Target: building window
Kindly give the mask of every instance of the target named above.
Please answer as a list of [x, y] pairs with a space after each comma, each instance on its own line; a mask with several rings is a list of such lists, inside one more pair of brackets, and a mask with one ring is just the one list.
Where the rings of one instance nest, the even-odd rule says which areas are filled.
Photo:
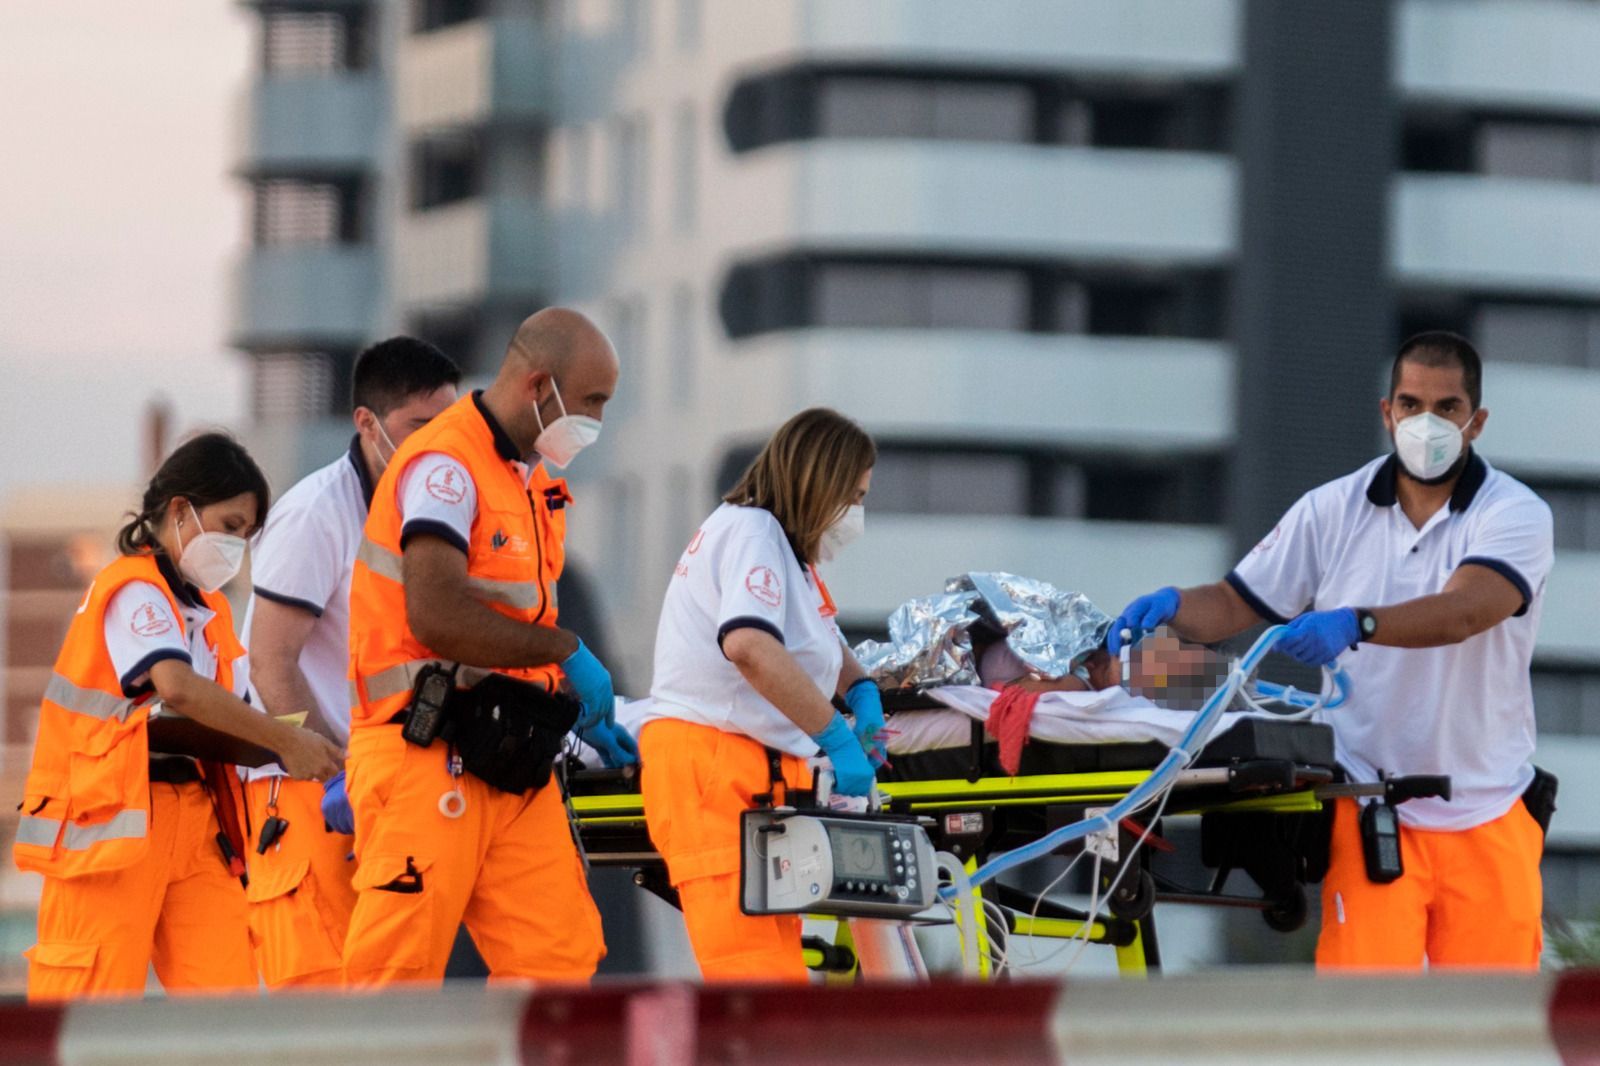
[[1600, 369], [1600, 309], [1578, 305], [1486, 303], [1478, 306], [1474, 314], [1473, 333], [1485, 356], [1499, 361]]
[[478, 314], [468, 311], [451, 311], [440, 313], [430, 313], [413, 316], [409, 321], [407, 331], [412, 335], [432, 343], [453, 360], [469, 375], [479, 372], [484, 363], [478, 357], [485, 335], [485, 330]]
[[1532, 691], [1538, 732], [1542, 736], [1600, 736], [1600, 668], [1541, 663], [1536, 662], [1531, 672]]
[[1029, 513], [1029, 463], [1023, 455], [880, 448], [874, 471], [869, 507], [880, 513], [989, 515], [1020, 515]]
[[424, 210], [476, 197], [481, 193], [483, 164], [481, 145], [477, 138], [469, 134], [432, 138], [415, 143], [412, 148], [412, 163], [411, 204], [414, 209]]
[[322, 244], [355, 243], [364, 239], [365, 219], [364, 186], [359, 178], [340, 181], [315, 181], [271, 178], [253, 182], [252, 237], [255, 245], [265, 247], [296, 244]]
[[1033, 137], [1033, 97], [1027, 87], [1021, 84], [945, 82], [906, 78], [834, 76], [820, 81], [816, 97], [816, 136], [824, 138], [905, 138], [1027, 142]]
[[736, 266], [728, 276], [720, 301], [724, 324], [731, 338], [807, 326], [847, 328], [925, 328], [1051, 332], [1114, 336], [1219, 337], [1225, 325], [1225, 295], [1221, 276], [1207, 271], [1160, 274], [1140, 274], [1036, 262], [929, 262], [914, 259], [872, 260], [822, 255], [786, 257]]
[[635, 233], [644, 230], [648, 224], [648, 129], [643, 116], [619, 117], [613, 124], [612, 143], [612, 185], [617, 216], [625, 233]]
[[676, 108], [674, 123], [674, 155], [673, 221], [675, 229], [681, 234], [691, 233], [695, 229], [699, 188], [698, 162], [699, 154], [698, 131], [693, 105], [685, 101]]
[[370, 23], [365, 7], [339, 11], [266, 10], [262, 13], [260, 61], [263, 71], [269, 74], [332, 73], [365, 69], [370, 63]]
[[354, 352], [264, 352], [254, 355], [252, 399], [254, 417], [261, 422], [301, 422], [348, 411], [349, 395], [348, 379], [353, 364]]
[[412, 0], [412, 25], [415, 32], [422, 33], [432, 31], [478, 18], [486, 14], [487, 0]]
[[1406, 171], [1476, 173], [1493, 176], [1589, 184], [1600, 182], [1600, 125], [1592, 122], [1555, 122], [1479, 116], [1468, 113], [1422, 113], [1409, 116], [1404, 126], [1401, 149], [1402, 166]]

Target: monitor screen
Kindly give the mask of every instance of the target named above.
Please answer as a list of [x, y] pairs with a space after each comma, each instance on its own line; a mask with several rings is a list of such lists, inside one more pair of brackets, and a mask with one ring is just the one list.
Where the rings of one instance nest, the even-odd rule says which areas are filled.
[[835, 876], [855, 878], [871, 878], [887, 880], [889, 875], [888, 840], [883, 831], [851, 829], [835, 826], [830, 830]]

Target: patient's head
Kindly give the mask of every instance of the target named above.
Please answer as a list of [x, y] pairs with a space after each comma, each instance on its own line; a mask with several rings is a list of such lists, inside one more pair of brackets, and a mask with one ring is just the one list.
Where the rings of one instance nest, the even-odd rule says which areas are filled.
[[1163, 706], [1186, 709], [1198, 708], [1227, 676], [1227, 659], [1204, 646], [1182, 641], [1164, 627], [1146, 636], [1129, 650], [1128, 676], [1124, 679], [1121, 660], [1100, 648], [1092, 652], [1082, 661], [1087, 683], [1077, 677], [1040, 678], [1002, 642], [993, 643], [979, 654], [979, 673], [984, 684], [997, 688], [1014, 681], [1042, 691], [1056, 690], [1065, 691], [1101, 690], [1124, 684], [1131, 694], [1147, 698]]

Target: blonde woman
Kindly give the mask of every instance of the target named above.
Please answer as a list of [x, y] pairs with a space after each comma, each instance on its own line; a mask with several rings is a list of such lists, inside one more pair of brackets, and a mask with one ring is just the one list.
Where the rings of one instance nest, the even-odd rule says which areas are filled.
[[[831, 410], [811, 408], [779, 428], [738, 483], [697, 531], [675, 568], [660, 615], [650, 704], [642, 719], [643, 798], [649, 830], [680, 896], [691, 942], [705, 980], [806, 981], [798, 916], [744, 916], [739, 907], [740, 815], [758, 794], [811, 786], [806, 759], [822, 751], [833, 763], [838, 794], [867, 795], [882, 757], [883, 716], [879, 692], [841, 641], [830, 596], [815, 569], [860, 534], [877, 449], [857, 424]], [[837, 693], [848, 701], [855, 723], [848, 722], [830, 702]]]

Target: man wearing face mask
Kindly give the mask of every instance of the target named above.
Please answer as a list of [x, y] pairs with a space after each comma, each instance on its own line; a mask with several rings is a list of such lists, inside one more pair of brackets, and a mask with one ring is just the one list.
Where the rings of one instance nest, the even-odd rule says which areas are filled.
[[[294, 485], [278, 502], [257, 541], [252, 558], [253, 591], [245, 622], [256, 690], [266, 711], [280, 716], [305, 713], [306, 726], [344, 747], [348, 740], [349, 584], [374, 488], [395, 453], [397, 445], [456, 400], [460, 369], [431, 343], [401, 335], [376, 343], [357, 355], [351, 381], [355, 433], [345, 454]], [[277, 766], [248, 771], [246, 788], [252, 837], [248, 846], [250, 919], [260, 970], [268, 988], [342, 983], [342, 945], [355, 901], [352, 824], [342, 771], [323, 785], [287, 779]]]
[[586, 982], [605, 952], [601, 930], [558, 787], [549, 783], [553, 757], [571, 726], [614, 767], [638, 761], [632, 737], [615, 724], [611, 676], [576, 635], [557, 626], [556, 583], [563, 565], [568, 488], [545, 467], [565, 468], [595, 437], [619, 376], [617, 355], [597, 326], [575, 311], [551, 307], [529, 318], [518, 329], [494, 383], [454, 404], [402, 443], [377, 486], [351, 583], [350, 665], [352, 718], [346, 782], [355, 817], [358, 897], [343, 954], [347, 979], [355, 987], [441, 980], [456, 928], [465, 923], [493, 977]]
[[[1434, 331], [1407, 340], [1393, 363], [1389, 396], [1379, 404], [1395, 453], [1307, 493], [1223, 582], [1186, 589], [1166, 588], [1133, 601], [1111, 628], [1113, 651], [1126, 628], [1136, 635], [1166, 623], [1187, 639], [1215, 643], [1266, 619], [1289, 627], [1276, 648], [1311, 666], [1338, 661], [1351, 677], [1353, 695], [1325, 718], [1334, 728], [1339, 760], [1356, 781], [1374, 781], [1382, 774], [1449, 774], [1453, 797], [1412, 800], [1393, 811], [1337, 800], [1317, 957], [1320, 967], [1480, 967], [1535, 968], [1541, 947], [1540, 859], [1554, 785], [1531, 765], [1535, 729], [1529, 669], [1553, 549], [1551, 511], [1531, 490], [1487, 463], [1472, 447], [1485, 427], [1479, 355], [1464, 338]], [[1384, 825], [1398, 812], [1400, 869], [1382, 857]]]

